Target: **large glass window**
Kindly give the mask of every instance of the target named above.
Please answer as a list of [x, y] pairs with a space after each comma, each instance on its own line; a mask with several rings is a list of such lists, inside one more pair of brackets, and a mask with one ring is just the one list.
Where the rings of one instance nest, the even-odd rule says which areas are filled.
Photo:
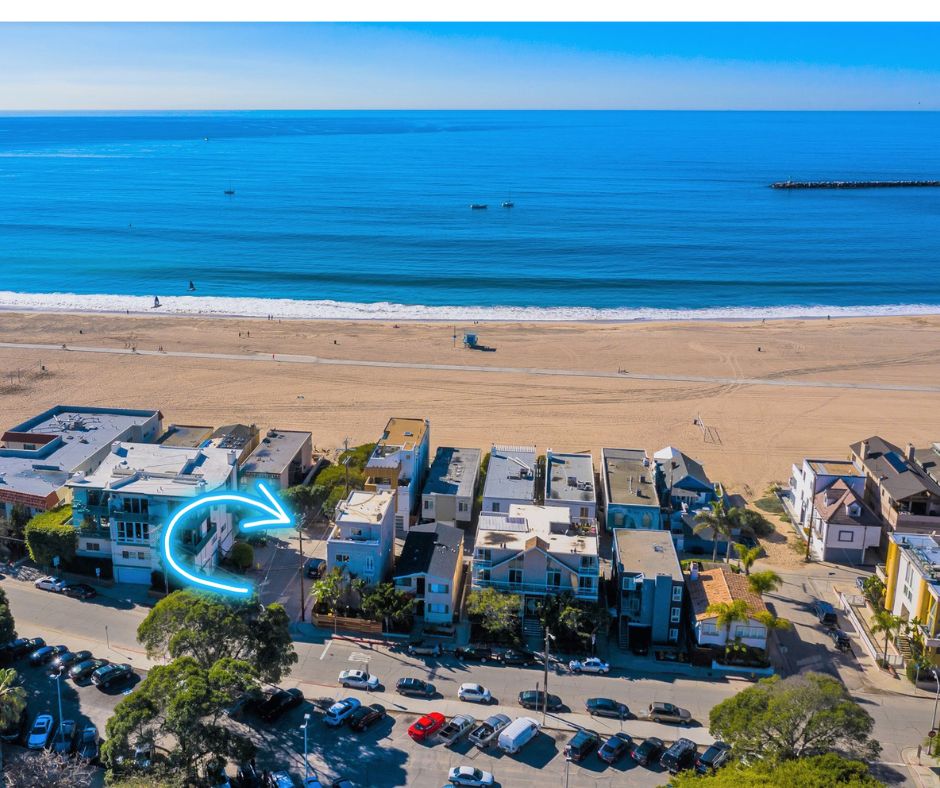
[[556, 567], [552, 567], [547, 570], [546, 581], [547, 586], [551, 588], [558, 588], [561, 584], [561, 571]]
[[149, 524], [145, 523], [127, 522], [119, 521], [117, 524], [117, 535], [118, 541], [127, 543], [134, 542], [149, 542]]
[[512, 584], [521, 584], [523, 581], [523, 573], [521, 569], [509, 569], [509, 582]]

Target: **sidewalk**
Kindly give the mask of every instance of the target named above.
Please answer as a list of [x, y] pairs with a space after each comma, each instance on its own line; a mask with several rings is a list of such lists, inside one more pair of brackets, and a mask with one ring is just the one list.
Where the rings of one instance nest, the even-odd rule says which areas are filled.
[[914, 747], [904, 748], [901, 754], [902, 758], [915, 783], [922, 788], [937, 788], [940, 784], [940, 761], [935, 757], [927, 754], [927, 748], [923, 747], [920, 757], [918, 759], [918, 748]]

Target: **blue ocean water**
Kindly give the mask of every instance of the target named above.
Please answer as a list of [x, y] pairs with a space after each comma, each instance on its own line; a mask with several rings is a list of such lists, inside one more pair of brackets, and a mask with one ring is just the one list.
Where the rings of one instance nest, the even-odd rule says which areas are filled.
[[[861, 311], [917, 311], [939, 306], [940, 188], [781, 192], [767, 187], [773, 181], [791, 179], [940, 179], [940, 113], [690, 112], [394, 112], [284, 112], [0, 117], [0, 303], [119, 309], [145, 307], [158, 295], [169, 310], [352, 316], [615, 317], [839, 313], [839, 307]], [[488, 203], [486, 211], [470, 211], [469, 203]]]

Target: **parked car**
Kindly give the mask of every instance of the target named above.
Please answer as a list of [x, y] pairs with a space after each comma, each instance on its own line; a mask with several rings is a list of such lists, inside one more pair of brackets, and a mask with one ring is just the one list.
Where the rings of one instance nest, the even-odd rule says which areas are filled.
[[432, 697], [436, 693], [436, 689], [434, 685], [417, 678], [410, 677], [399, 679], [396, 685], [396, 691], [400, 694], [410, 696]]
[[236, 777], [239, 785], [243, 788], [263, 788], [262, 781], [262, 773], [257, 768], [253, 758], [251, 761], [243, 763], [237, 768]]
[[29, 722], [28, 715], [28, 708], [24, 706], [18, 718], [5, 728], [0, 729], [0, 740], [8, 743], [21, 742], [25, 737]]
[[516, 755], [521, 749], [538, 735], [540, 727], [536, 720], [528, 717], [519, 717], [499, 733], [498, 742], [500, 748], [505, 754]]
[[511, 724], [510, 718], [504, 714], [497, 714], [489, 717], [470, 732], [468, 737], [469, 741], [480, 749], [485, 749], [497, 739], [499, 733], [506, 727]]
[[717, 741], [711, 745], [701, 754], [695, 759], [695, 770], [703, 775], [714, 771], [726, 764], [730, 758], [731, 752], [731, 746], [721, 741]]
[[466, 765], [462, 765], [451, 768], [448, 774], [448, 778], [451, 784], [457, 786], [470, 786], [474, 788], [493, 786], [495, 783], [493, 774], [472, 766]]
[[417, 641], [408, 645], [407, 650], [410, 655], [432, 656], [437, 657], [441, 655], [442, 651], [440, 643], [432, 643], [424, 641]]
[[40, 750], [47, 746], [50, 740], [55, 727], [55, 723], [53, 717], [48, 714], [41, 714], [36, 717], [27, 737], [27, 749]]
[[86, 650], [77, 652], [67, 651], [57, 656], [52, 662], [52, 673], [62, 673], [67, 671], [73, 665], [91, 659], [93, 654], [89, 651]]
[[67, 596], [84, 600], [92, 598], [98, 595], [96, 589], [89, 585], [84, 583], [70, 583], [61, 590]]
[[91, 677], [92, 683], [100, 688], [107, 688], [116, 683], [129, 680], [134, 674], [132, 667], [128, 663], [122, 664], [108, 664], [101, 667], [94, 671]]
[[326, 710], [323, 722], [330, 727], [340, 727], [361, 705], [360, 701], [355, 698], [345, 698], [334, 703]]
[[627, 754], [632, 746], [633, 742], [631, 737], [627, 734], [622, 732], [618, 732], [607, 739], [604, 743], [598, 750], [598, 757], [602, 760], [609, 764], [614, 764]]
[[630, 711], [627, 705], [608, 698], [591, 698], [586, 701], [585, 706], [587, 713], [593, 716], [609, 717], [622, 720], [630, 717]]
[[489, 690], [481, 685], [472, 683], [463, 683], [458, 690], [458, 699], [464, 701], [485, 704], [491, 703], [493, 699]]
[[518, 701], [520, 706], [527, 709], [538, 710], [545, 708], [549, 711], [559, 711], [564, 704], [558, 696], [552, 694], [548, 694], [547, 707], [545, 705], [545, 692], [541, 690], [527, 690], [519, 693]]
[[648, 766], [652, 764], [657, 763], [664, 749], [664, 742], [660, 739], [656, 737], [649, 737], [637, 746], [635, 743], [631, 753], [632, 758], [638, 763], [643, 766]]
[[538, 656], [531, 652], [514, 650], [510, 649], [499, 655], [498, 659], [502, 664], [512, 666], [531, 666], [539, 664]]
[[608, 674], [610, 668], [609, 664], [595, 657], [591, 657], [582, 661], [580, 660], [573, 660], [569, 662], [569, 668], [572, 672], [577, 673]]
[[35, 581], [35, 587], [42, 590], [55, 591], [56, 585], [60, 582], [57, 578], [50, 576], [45, 576]]
[[370, 674], [365, 670], [344, 670], [339, 674], [338, 681], [343, 688], [354, 688], [366, 690], [376, 690], [381, 683], [377, 677]]
[[327, 563], [325, 559], [312, 557], [307, 560], [304, 565], [303, 570], [304, 575], [308, 578], [317, 579], [323, 575], [327, 567]]
[[463, 714], [453, 717], [451, 721], [444, 726], [439, 735], [440, 740], [446, 745], [449, 746], [454, 744], [475, 726], [476, 720], [472, 716]]
[[484, 662], [488, 660], [492, 660], [494, 656], [491, 648], [484, 645], [469, 645], [467, 646], [459, 647], [455, 649], [455, 654], [457, 658], [465, 661], [475, 661]]
[[52, 741], [51, 746], [52, 751], [61, 756], [66, 757], [72, 754], [77, 747], [78, 726], [74, 720], [63, 720]]
[[838, 626], [838, 620], [835, 608], [829, 603], [817, 599], [814, 604], [814, 613], [821, 624], [828, 627], [834, 627]]
[[660, 764], [672, 774], [676, 774], [692, 767], [694, 763], [697, 753], [697, 748], [694, 742], [686, 738], [679, 738], [663, 753], [660, 759]]
[[5, 662], [9, 662], [22, 656], [39, 647], [30, 648], [31, 641], [25, 638], [18, 638], [3, 645], [0, 649], [0, 659]]
[[77, 754], [79, 758], [90, 763], [96, 762], [99, 756], [99, 739], [98, 732], [95, 726], [91, 725], [87, 725], [81, 731], [77, 747]]
[[263, 693], [259, 688], [253, 687], [247, 691], [243, 692], [231, 702], [228, 706], [223, 709], [223, 713], [227, 716], [233, 719], [240, 719], [247, 713], [257, 713], [264, 701]]
[[59, 655], [69, 651], [66, 645], [58, 645], [56, 646], [43, 646], [32, 653], [29, 658], [30, 665], [35, 666], [44, 665]]
[[565, 747], [564, 752], [565, 758], [574, 762], [579, 762], [592, 753], [598, 750], [601, 745], [601, 741], [600, 737], [596, 732], [586, 729], [579, 729]]
[[350, 728], [357, 731], [364, 731], [384, 718], [386, 714], [385, 707], [377, 703], [366, 706], [361, 706], [350, 715], [348, 719], [348, 723]]
[[69, 677], [76, 683], [87, 681], [95, 671], [109, 663], [107, 659], [89, 658], [78, 662], [71, 665], [68, 672]]
[[424, 715], [411, 725], [408, 730], [408, 735], [417, 742], [427, 742], [443, 727], [446, 721], [444, 716], [438, 712], [433, 712]]
[[675, 723], [683, 725], [689, 725], [692, 721], [691, 713], [686, 709], [678, 707], [671, 703], [659, 702], [654, 702], [649, 705], [647, 713], [647, 719], [654, 722], [667, 723]]
[[299, 688], [291, 688], [286, 690], [280, 689], [276, 691], [260, 705], [257, 712], [259, 717], [266, 722], [272, 722], [276, 720], [289, 710], [301, 705], [304, 700], [302, 692]]
[[31, 654], [35, 651], [45, 646], [46, 644], [43, 638], [39, 637], [27, 639], [26, 644], [21, 647], [22, 650], [18, 649], [15, 656], [18, 658]]
[[847, 633], [837, 628], [827, 629], [827, 632], [837, 649], [843, 652], [851, 651], [851, 641]]

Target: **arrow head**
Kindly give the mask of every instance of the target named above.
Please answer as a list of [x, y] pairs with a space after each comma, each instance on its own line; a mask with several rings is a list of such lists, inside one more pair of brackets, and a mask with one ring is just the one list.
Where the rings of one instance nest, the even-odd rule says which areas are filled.
[[270, 502], [270, 506], [260, 501], [253, 502], [256, 507], [266, 512], [270, 517], [250, 521], [241, 524], [240, 529], [245, 530], [264, 526], [278, 528], [292, 526], [292, 519], [286, 512], [280, 502], [266, 487], [263, 483], [259, 482], [257, 487], [261, 494]]

